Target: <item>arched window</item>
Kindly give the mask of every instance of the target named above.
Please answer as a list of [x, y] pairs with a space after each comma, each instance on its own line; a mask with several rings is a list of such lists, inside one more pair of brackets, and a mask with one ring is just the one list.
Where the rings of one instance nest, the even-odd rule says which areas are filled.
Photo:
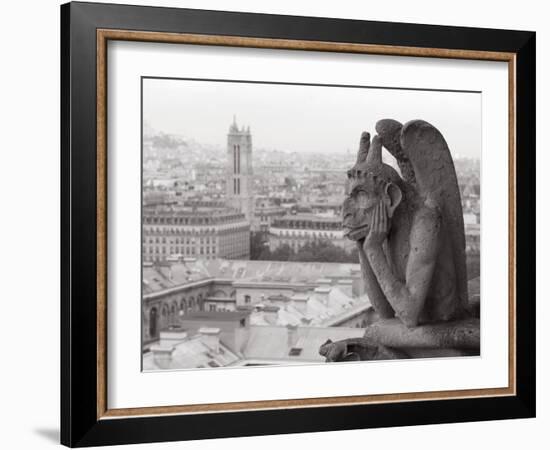
[[168, 323], [169, 315], [169, 309], [167, 305], [165, 304], [162, 305], [161, 314], [161, 329], [166, 327]]
[[153, 338], [157, 337], [158, 329], [158, 312], [156, 307], [154, 307], [150, 309], [149, 314], [149, 338]]
[[180, 301], [179, 313], [180, 317], [185, 315], [186, 313], [187, 315], [187, 302], [185, 298], [182, 298]]
[[197, 302], [197, 306], [199, 310], [202, 310], [203, 308], [203, 296], [201, 292], [198, 296]]
[[177, 303], [174, 302], [171, 306], [170, 315], [170, 324], [172, 325], [176, 323], [176, 319]]
[[189, 304], [189, 309], [192, 313], [195, 309], [195, 301], [194, 297], [190, 297]]

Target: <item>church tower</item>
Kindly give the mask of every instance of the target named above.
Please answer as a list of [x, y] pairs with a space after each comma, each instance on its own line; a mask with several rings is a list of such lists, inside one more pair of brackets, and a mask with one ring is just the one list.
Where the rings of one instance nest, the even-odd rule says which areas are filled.
[[248, 221], [252, 222], [254, 213], [253, 180], [252, 147], [252, 140], [250, 131], [250, 127], [239, 129], [235, 116], [227, 134], [227, 157], [228, 155], [227, 167], [228, 171], [226, 181], [226, 195], [228, 207], [229, 206], [239, 210], [244, 213]]

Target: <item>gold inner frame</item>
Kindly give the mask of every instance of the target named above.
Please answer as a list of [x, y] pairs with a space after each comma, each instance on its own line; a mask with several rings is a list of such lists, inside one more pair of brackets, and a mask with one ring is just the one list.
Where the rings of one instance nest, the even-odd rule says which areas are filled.
[[[168, 33], [106, 29], [97, 29], [97, 200], [97, 400], [97, 419], [109, 419], [132, 416], [147, 416], [173, 414], [211, 413], [239, 411], [351, 405], [409, 401], [438, 400], [480, 397], [512, 396], [516, 394], [516, 215], [515, 159], [516, 151], [515, 140], [516, 118], [515, 100], [516, 96], [516, 53], [446, 49], [331, 42], [256, 38], [232, 36]], [[509, 107], [508, 115], [509, 159], [508, 172], [509, 200], [509, 228], [508, 232], [509, 258], [509, 343], [508, 387], [499, 388], [437, 391], [388, 394], [253, 401], [191, 405], [156, 406], [133, 408], [107, 409], [107, 294], [106, 290], [107, 272], [107, 110], [107, 44], [108, 40], [114, 40], [242, 47], [387, 55], [398, 56], [483, 60], [507, 62], [509, 79], [508, 87]]]

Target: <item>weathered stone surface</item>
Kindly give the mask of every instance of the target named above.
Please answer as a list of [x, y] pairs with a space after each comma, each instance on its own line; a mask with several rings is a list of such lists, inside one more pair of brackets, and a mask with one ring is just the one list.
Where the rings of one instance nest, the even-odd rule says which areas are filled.
[[479, 319], [472, 318], [453, 322], [447, 322], [423, 325], [412, 328], [408, 328], [397, 319], [391, 319], [381, 320], [368, 327], [365, 332], [365, 339], [373, 344], [377, 344], [389, 347], [404, 349], [410, 348], [459, 349], [479, 349], [480, 343], [480, 328]]
[[443, 357], [448, 358], [452, 357], [469, 356], [479, 356], [480, 354], [479, 349], [457, 349], [445, 348], [441, 349], [421, 348], [407, 348], [402, 350], [411, 358], [439, 358]]
[[[414, 120], [402, 125], [394, 120], [387, 119], [377, 122], [377, 133], [368, 143], [369, 133], [362, 133], [356, 165], [348, 172], [350, 192], [343, 205], [343, 226], [348, 237], [357, 242], [368, 294], [374, 307], [382, 318], [397, 317], [408, 326], [415, 326], [419, 323], [455, 320], [468, 316], [468, 293], [467, 288], [464, 227], [460, 197], [455, 169], [449, 149], [441, 133], [433, 126], [423, 120]], [[403, 178], [391, 167], [381, 161], [382, 144], [387, 147], [400, 164]]]
[[480, 278], [478, 277], [468, 281], [469, 302], [468, 307], [471, 316], [474, 317], [480, 318]]
[[363, 361], [368, 360], [378, 360], [401, 359], [405, 359], [409, 357], [406, 353], [400, 350], [386, 347], [385, 346], [371, 343], [368, 339], [362, 338], [351, 338], [335, 342], [329, 340], [320, 347], [319, 353], [326, 358], [327, 362]]
[[[370, 133], [362, 133], [356, 164], [348, 171], [349, 194], [343, 205], [343, 227], [348, 238], [356, 241], [367, 294], [380, 320], [369, 326], [364, 339], [327, 343], [322, 349], [328, 361], [349, 360], [345, 358], [373, 359], [392, 357], [416, 357], [438, 353], [442, 355], [475, 354], [479, 351], [479, 319], [463, 320], [479, 314], [479, 296], [470, 303], [468, 295], [463, 215], [455, 168], [447, 143], [439, 131], [429, 123], [416, 119], [403, 125], [394, 120], [386, 119], [378, 122], [376, 126], [377, 133], [370, 142]], [[398, 162], [402, 175], [381, 161], [382, 146], [386, 147]]]

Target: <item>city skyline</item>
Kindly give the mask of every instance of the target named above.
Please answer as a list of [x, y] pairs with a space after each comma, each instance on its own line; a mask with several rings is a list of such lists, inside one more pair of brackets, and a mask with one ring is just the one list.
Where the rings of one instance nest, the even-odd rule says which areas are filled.
[[[437, 125], [455, 151], [440, 160], [441, 155], [434, 154], [432, 169], [440, 176], [444, 161], [450, 168], [444, 177], [456, 176], [456, 182], [446, 185], [455, 196], [445, 197], [463, 217], [457, 222], [464, 234], [464, 280], [474, 298], [473, 313], [479, 301], [480, 175], [480, 95], [476, 94], [346, 88], [187, 81], [156, 79], [144, 81], [143, 100], [142, 178], [142, 371], [320, 363], [334, 360], [330, 349], [335, 341], [360, 337], [382, 317], [371, 300], [356, 241], [350, 240], [345, 231], [346, 207], [350, 198], [348, 170], [354, 166], [359, 137], [364, 129], [375, 135], [375, 123], [382, 115], [406, 122], [419, 115]], [[394, 157], [387, 153], [378, 157], [397, 168], [404, 184], [410, 175], [400, 170]], [[398, 225], [422, 222], [401, 220], [411, 210], [407, 207], [394, 210]], [[452, 356], [477, 354], [467, 348], [451, 351]], [[420, 172], [429, 165], [424, 159], [418, 167]], [[418, 357], [398, 352], [391, 357]], [[368, 154], [377, 155], [374, 144]]]
[[[157, 132], [182, 136], [207, 145], [224, 148], [228, 126], [236, 115], [238, 124], [252, 127], [255, 148], [271, 149], [286, 152], [338, 154], [355, 153], [362, 130], [375, 134], [374, 125], [379, 118], [392, 116], [403, 122], [420, 117], [437, 126], [445, 136], [453, 156], [479, 159], [481, 154], [481, 93], [424, 91], [379, 88], [288, 85], [256, 83], [144, 78], [143, 83], [143, 122]], [[399, 111], [399, 118], [394, 114], [395, 109]]]

